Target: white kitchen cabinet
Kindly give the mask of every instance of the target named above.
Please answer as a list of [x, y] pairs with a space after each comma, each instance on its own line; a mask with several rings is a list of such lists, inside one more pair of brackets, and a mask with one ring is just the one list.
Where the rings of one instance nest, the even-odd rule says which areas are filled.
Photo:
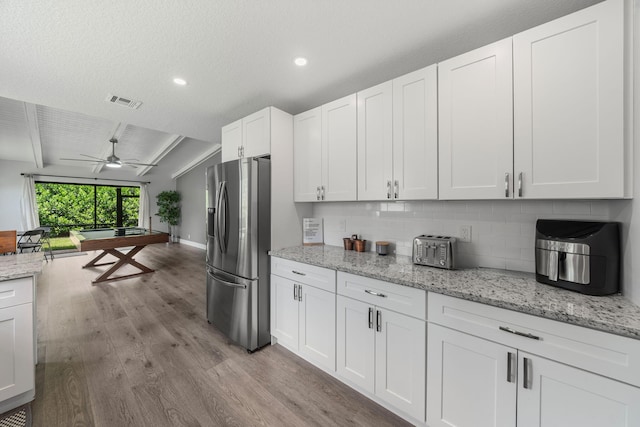
[[276, 258], [272, 258], [271, 293], [271, 334], [280, 344], [314, 364], [331, 371], [336, 370], [336, 337], [335, 328], [336, 310], [335, 275], [334, 271]]
[[390, 199], [394, 196], [393, 179], [393, 128], [392, 124], [393, 108], [393, 83], [389, 81], [357, 93], [357, 149], [358, 165], [357, 172], [358, 200], [381, 200]]
[[[337, 330], [337, 372], [340, 377], [363, 390], [374, 395], [417, 420], [425, 421], [425, 389], [426, 323], [423, 318], [416, 318], [393, 310], [412, 299], [418, 306], [422, 298], [422, 310], [424, 310], [424, 291], [344, 273], [338, 271]], [[352, 296], [362, 288], [362, 298], [353, 300]], [[414, 291], [417, 298], [409, 296]]]
[[[519, 351], [518, 365], [519, 371], [518, 384], [517, 427], [565, 426], [598, 427], [631, 427], [640, 425], [640, 388], [635, 387], [540, 357]], [[526, 389], [524, 385], [525, 378], [523, 369], [528, 369]]]
[[622, 198], [631, 196], [630, 188], [632, 166], [629, 103], [625, 96], [630, 80], [625, 62], [625, 47], [628, 43], [623, 0], [608, 0], [495, 43], [439, 63], [439, 198], [446, 199], [543, 198], [548, 199], [595, 198]]
[[438, 189], [437, 182], [437, 69], [434, 65], [365, 90], [358, 93], [358, 200], [417, 199], [436, 199]]
[[34, 294], [34, 277], [26, 277], [10, 280], [0, 281], [0, 340], [1, 344], [0, 349], [0, 414], [33, 400], [35, 392], [35, 336], [33, 298]]
[[603, 426], [628, 427], [640, 424], [640, 347], [635, 340], [498, 308], [436, 294], [429, 294], [429, 301], [427, 411], [427, 425], [432, 426], [553, 426]]
[[294, 116], [294, 201], [301, 202], [318, 201], [320, 196], [319, 186], [322, 182], [322, 108], [318, 107]]
[[626, 161], [624, 126], [625, 121], [624, 48], [625, 43], [624, 4], [622, 0], [609, 0], [513, 36], [514, 97], [514, 171], [522, 189], [522, 198], [588, 198], [625, 197]]
[[278, 120], [278, 113], [272, 117], [273, 107], [268, 107], [242, 119], [232, 123], [222, 128], [222, 162], [240, 158], [251, 157], [259, 157], [271, 154], [272, 127], [272, 120]]
[[357, 181], [357, 172], [356, 168], [357, 162], [356, 152], [357, 142], [356, 138], [357, 124], [356, 95], [354, 94], [329, 103], [322, 106], [322, 170], [321, 199], [328, 201], [356, 201]]
[[[516, 350], [490, 341], [430, 323], [428, 329], [427, 424], [432, 427], [446, 426], [471, 427], [516, 426], [516, 405], [515, 358]], [[511, 382], [507, 378], [509, 353], [513, 354], [512, 361]]]
[[434, 199], [438, 198], [438, 143], [437, 64], [402, 76], [393, 80], [393, 167], [394, 185], [397, 180], [397, 198], [405, 200]]
[[242, 120], [238, 120], [223, 127], [221, 131], [222, 150], [221, 157], [221, 161], [224, 162], [240, 158], [240, 154], [242, 145]]
[[439, 199], [496, 199], [510, 197], [513, 163], [513, 153], [512, 40], [508, 38], [442, 62], [438, 64], [439, 124]]
[[294, 180], [294, 198], [295, 202], [314, 201], [356, 201], [357, 180], [356, 169], [356, 134], [357, 130], [356, 95], [353, 94], [300, 114], [294, 117], [294, 157], [295, 161]]

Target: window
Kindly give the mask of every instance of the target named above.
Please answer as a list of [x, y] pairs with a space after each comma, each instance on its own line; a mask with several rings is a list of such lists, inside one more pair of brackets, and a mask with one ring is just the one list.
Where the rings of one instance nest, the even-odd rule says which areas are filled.
[[50, 182], [36, 182], [35, 186], [40, 225], [52, 227], [52, 236], [65, 236], [69, 234], [69, 230], [76, 229], [137, 226], [138, 220], [139, 194], [139, 187], [60, 183]]

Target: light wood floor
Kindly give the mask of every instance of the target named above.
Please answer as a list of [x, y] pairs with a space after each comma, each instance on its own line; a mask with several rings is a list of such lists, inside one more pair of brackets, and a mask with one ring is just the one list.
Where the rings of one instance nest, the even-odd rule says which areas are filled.
[[140, 277], [94, 285], [90, 282], [105, 268], [81, 269], [96, 254], [56, 259], [45, 264], [37, 288], [38, 363], [36, 370], [36, 399], [32, 405], [34, 426], [258, 426], [394, 426], [407, 425], [401, 419], [279, 346], [269, 346], [251, 355], [241, 348], [230, 343], [206, 321], [204, 252], [189, 246], [158, 244], [147, 246], [135, 259], [157, 271]]

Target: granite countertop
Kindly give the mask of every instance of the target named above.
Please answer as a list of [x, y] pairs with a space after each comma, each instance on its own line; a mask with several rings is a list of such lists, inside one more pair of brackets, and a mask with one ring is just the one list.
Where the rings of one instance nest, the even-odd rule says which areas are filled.
[[31, 276], [41, 272], [42, 268], [43, 252], [35, 252], [33, 253], [29, 253], [13, 255], [0, 256], [0, 281], [2, 281]]
[[290, 260], [350, 273], [478, 302], [616, 334], [640, 340], [640, 308], [621, 295], [605, 296], [589, 296], [536, 282], [534, 274], [481, 268], [454, 270], [445, 270], [412, 264], [410, 257], [393, 255], [379, 256], [373, 252], [345, 251], [341, 246], [302, 246], [270, 251], [270, 255]]

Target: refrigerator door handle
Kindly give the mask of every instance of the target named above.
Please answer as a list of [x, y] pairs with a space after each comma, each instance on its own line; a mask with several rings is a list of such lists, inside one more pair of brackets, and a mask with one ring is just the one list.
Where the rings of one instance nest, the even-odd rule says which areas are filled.
[[246, 289], [247, 285], [246, 284], [242, 284], [230, 282], [220, 278], [220, 277], [215, 275], [210, 272], [212, 271], [208, 271], [209, 275], [214, 278], [217, 282], [226, 286], [231, 287]]
[[226, 181], [221, 181], [218, 200], [217, 219], [218, 233], [217, 237], [219, 246], [221, 253], [226, 253], [227, 251], [228, 236], [227, 235], [227, 223], [228, 197], [226, 189]]

